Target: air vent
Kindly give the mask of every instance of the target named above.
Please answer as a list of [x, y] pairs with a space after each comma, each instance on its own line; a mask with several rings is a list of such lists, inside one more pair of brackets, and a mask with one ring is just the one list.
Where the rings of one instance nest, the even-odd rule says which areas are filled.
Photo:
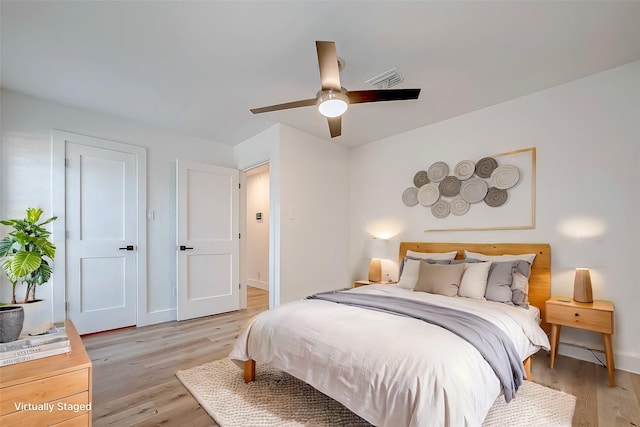
[[379, 89], [387, 89], [397, 85], [404, 81], [404, 77], [399, 74], [399, 70], [395, 67], [385, 72], [366, 81], [365, 83], [369, 83]]

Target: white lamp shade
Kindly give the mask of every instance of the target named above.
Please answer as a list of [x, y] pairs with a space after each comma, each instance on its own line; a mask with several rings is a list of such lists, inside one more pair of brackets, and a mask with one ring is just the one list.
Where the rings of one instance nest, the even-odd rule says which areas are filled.
[[382, 280], [381, 259], [387, 258], [388, 248], [388, 240], [374, 238], [368, 240], [366, 243], [367, 256], [371, 259], [368, 274], [369, 281], [378, 282]]
[[374, 238], [367, 241], [367, 258], [379, 258], [386, 259], [388, 252], [388, 240]]

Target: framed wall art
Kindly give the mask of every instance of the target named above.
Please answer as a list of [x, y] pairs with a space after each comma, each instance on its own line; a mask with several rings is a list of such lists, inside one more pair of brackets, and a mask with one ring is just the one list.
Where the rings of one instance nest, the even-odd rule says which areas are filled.
[[439, 160], [426, 165], [425, 170], [417, 171], [413, 178], [413, 186], [405, 189], [402, 195], [402, 200], [405, 206], [415, 209], [424, 209], [428, 220], [428, 227], [424, 232], [447, 231], [535, 229], [536, 163], [536, 148], [532, 147], [487, 156], [476, 160], [462, 159], [452, 166]]

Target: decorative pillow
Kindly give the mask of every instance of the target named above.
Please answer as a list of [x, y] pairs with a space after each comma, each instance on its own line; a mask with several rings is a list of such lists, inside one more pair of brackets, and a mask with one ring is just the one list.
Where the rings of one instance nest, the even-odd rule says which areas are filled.
[[[517, 272], [528, 278], [530, 274], [530, 264], [526, 261], [518, 260], [499, 262], [493, 261], [490, 267], [487, 283], [487, 288], [485, 294], [487, 300], [505, 303], [513, 306], [512, 297], [512, 292], [511, 288], [513, 281], [513, 273]], [[468, 259], [469, 262], [476, 262], [479, 260], [473, 259]]]
[[528, 295], [529, 285], [529, 281], [527, 277], [517, 271], [513, 272], [513, 279], [511, 287], [512, 295], [512, 300], [513, 304], [526, 308], [530, 307], [529, 306]]
[[397, 285], [402, 288], [409, 289], [414, 289], [419, 275], [420, 260], [410, 257], [405, 257], [400, 267], [400, 278]]
[[464, 264], [446, 265], [431, 264], [423, 261], [419, 263], [419, 276], [414, 290], [449, 296], [456, 296], [458, 293], [458, 289], [464, 269]]
[[465, 250], [464, 255], [465, 259], [470, 258], [477, 259], [483, 261], [505, 261], [522, 260], [526, 261], [530, 264], [533, 264], [536, 254], [505, 255], [484, 255], [486, 254], [472, 252]]
[[400, 278], [397, 286], [408, 289], [414, 289], [419, 275], [419, 267], [420, 261], [424, 261], [430, 264], [449, 264], [450, 260], [441, 260], [423, 259], [407, 256], [403, 260], [400, 266], [399, 271]]
[[444, 253], [435, 253], [419, 252], [408, 250], [407, 249], [406, 256], [411, 257], [422, 259], [443, 260], [454, 260], [457, 254], [457, 251], [455, 251]]
[[459, 296], [485, 300], [485, 294], [487, 286], [487, 281], [490, 268], [492, 263], [490, 260], [486, 262], [470, 263], [464, 263], [464, 269], [460, 284], [458, 291]]
[[[413, 260], [418, 261], [423, 260], [431, 264], [448, 264], [456, 261], [450, 261], [447, 259], [427, 259], [410, 256], [405, 256], [401, 262], [399, 268], [399, 276], [401, 277], [404, 270], [405, 265], [408, 260]], [[415, 276], [417, 279], [418, 269], [417, 265], [416, 263], [415, 272]], [[463, 260], [459, 262], [464, 262]]]

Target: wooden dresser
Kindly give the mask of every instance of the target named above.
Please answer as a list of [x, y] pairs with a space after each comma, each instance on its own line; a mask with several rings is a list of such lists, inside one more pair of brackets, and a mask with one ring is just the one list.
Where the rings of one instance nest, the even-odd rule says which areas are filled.
[[52, 426], [68, 427], [83, 426], [91, 426], [92, 378], [92, 365], [75, 327], [71, 321], [65, 321], [66, 331], [71, 343], [72, 352], [21, 363], [0, 368], [0, 425], [4, 427], [17, 426], [21, 427]]

